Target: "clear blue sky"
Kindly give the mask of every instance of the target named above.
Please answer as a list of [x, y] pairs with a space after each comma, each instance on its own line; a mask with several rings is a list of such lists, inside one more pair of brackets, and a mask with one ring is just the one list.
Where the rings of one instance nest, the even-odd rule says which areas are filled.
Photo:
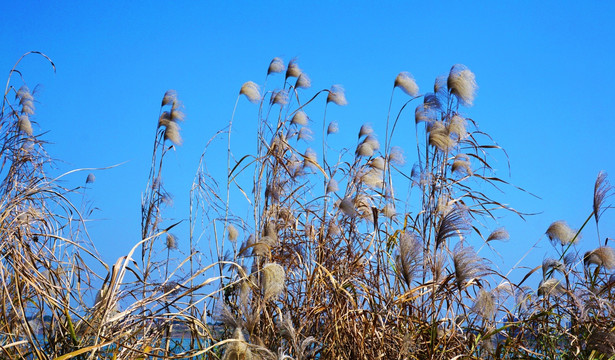
[[[35, 132], [49, 131], [43, 138], [52, 143], [47, 151], [60, 161], [58, 172], [83, 167], [102, 167], [128, 161], [118, 168], [99, 172], [87, 196], [97, 209], [89, 230], [102, 256], [110, 262], [125, 254], [140, 237], [140, 200], [145, 187], [161, 97], [168, 88], [176, 89], [188, 115], [181, 132], [185, 142], [166, 162], [166, 184], [175, 197], [175, 207], [165, 214], [176, 219], [188, 218], [188, 192], [206, 141], [229, 121], [239, 88], [248, 79], [262, 84], [270, 60], [277, 55], [287, 61], [297, 56], [302, 69], [312, 77], [313, 91], [341, 83], [345, 87], [349, 106], [332, 109], [327, 118], [340, 122], [340, 135], [351, 147], [361, 123], [370, 122], [382, 136], [392, 82], [399, 71], [411, 71], [423, 93], [430, 89], [436, 76], [446, 74], [454, 63], [466, 64], [476, 75], [479, 88], [474, 107], [465, 111], [510, 154], [511, 178], [504, 160], [495, 164], [501, 176], [543, 198], [538, 200], [510, 188], [498, 198], [520, 210], [542, 213], [523, 222], [508, 214], [492, 227], [507, 226], [512, 240], [495, 245], [510, 268], [538, 239], [543, 239], [524, 264], [537, 266], [546, 254], [555, 254], [543, 234], [551, 222], [561, 219], [578, 228], [590, 213], [594, 180], [601, 169], [615, 177], [613, 154], [615, 127], [612, 106], [615, 95], [615, 26], [612, 20], [615, 8], [613, 2], [527, 1], [481, 3], [451, 2], [380, 3], [356, 1], [314, 2], [179, 2], [163, 1], [95, 2], [10, 1], [3, 4], [0, 16], [0, 71], [6, 76], [14, 63], [25, 51], [38, 50], [50, 56], [58, 67], [55, 75], [42, 58], [31, 56], [19, 65], [29, 86], [43, 85], [38, 95]], [[241, 99], [235, 123], [256, 121], [256, 107]], [[409, 166], [417, 159], [412, 151], [414, 134], [398, 132], [395, 141], [405, 144]], [[614, 215], [607, 212], [600, 231], [603, 235], [615, 237]], [[594, 226], [588, 226], [580, 247], [589, 249], [597, 244]], [[88, 173], [69, 176], [65, 186], [80, 186]], [[237, 125], [237, 140], [249, 134], [250, 145], [254, 137]], [[177, 232], [185, 250], [186, 226]], [[210, 167], [225, 167], [211, 158]]]

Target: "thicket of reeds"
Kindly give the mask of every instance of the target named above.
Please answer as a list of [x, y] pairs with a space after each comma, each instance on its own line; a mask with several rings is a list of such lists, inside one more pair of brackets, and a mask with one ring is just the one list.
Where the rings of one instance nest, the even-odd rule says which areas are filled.
[[[312, 91], [310, 79], [294, 59], [287, 64], [275, 57], [267, 69], [263, 87], [249, 81], [239, 88], [236, 107], [251, 106], [258, 125], [253, 150], [236, 150], [233, 141], [234, 118], [216, 135], [227, 140], [227, 170], [222, 179], [207, 171], [207, 152], [203, 153], [190, 193], [190, 204], [184, 223], [170, 223], [163, 214], [171, 198], [164, 185], [166, 155], [181, 144], [182, 105], [175, 91], [164, 93], [158, 119], [151, 119], [155, 132], [150, 173], [144, 174], [141, 221], [142, 235], [129, 253], [108, 265], [100, 258], [85, 226], [86, 213], [72, 202], [80, 198], [84, 186], [67, 188], [59, 180], [67, 174], [55, 174], [42, 136], [32, 129], [46, 127], [45, 119], [35, 120], [35, 92], [28, 88], [16, 64], [9, 74], [1, 108], [0, 259], [0, 357], [10, 359], [297, 359], [615, 359], [614, 284], [615, 252], [599, 229], [601, 215], [610, 208], [612, 189], [604, 172], [597, 176], [592, 207], [581, 229], [572, 229], [563, 221], [556, 221], [545, 231], [554, 251], [517, 283], [495, 269], [474, 247], [508, 239], [508, 233], [493, 220], [503, 212], [524, 216], [491, 196], [491, 189], [514, 189], [493, 172], [491, 153], [504, 150], [468, 116], [477, 88], [473, 72], [456, 64], [426, 92], [421, 92], [411, 74], [402, 71], [393, 81], [385, 134], [376, 135], [369, 123], [353, 129], [329, 120], [326, 109], [347, 104], [342, 86]], [[175, 233], [187, 233], [190, 251], [179, 261], [170, 261], [177, 247]], [[580, 254], [577, 244], [583, 231], [600, 240], [594, 250]], [[340, 132], [351, 132], [344, 148], [336, 149], [329, 143]], [[399, 134], [395, 130], [400, 122], [414, 121], [416, 132]], [[413, 146], [402, 148], [394, 144], [401, 138]], [[538, 287], [529, 285], [536, 275], [543, 277]], [[92, 271], [103, 266], [105, 274]], [[95, 181], [91, 173], [85, 183]]]

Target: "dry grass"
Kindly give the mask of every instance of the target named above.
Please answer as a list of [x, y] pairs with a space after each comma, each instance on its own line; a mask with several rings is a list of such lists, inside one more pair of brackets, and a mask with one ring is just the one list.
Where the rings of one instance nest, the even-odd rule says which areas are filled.
[[[615, 356], [613, 309], [615, 277], [608, 271], [615, 266], [615, 251], [605, 243], [579, 258], [577, 247], [581, 231], [593, 216], [597, 226], [613, 190], [602, 172], [596, 181], [593, 207], [581, 230], [573, 230], [560, 220], [546, 230], [557, 254], [536, 265], [519, 284], [513, 284], [473, 250], [470, 242], [508, 240], [508, 232], [502, 228], [487, 228], [498, 211], [516, 212], [477, 189], [504, 184], [492, 171], [489, 151], [501, 150], [465, 113], [475, 97], [475, 74], [459, 64], [451, 69], [447, 81], [437, 78], [434, 93], [420, 94], [412, 77], [403, 71], [394, 81], [391, 97], [405, 96], [405, 102], [394, 116], [388, 118], [382, 149], [371, 126], [360, 127], [358, 140], [339, 152], [329, 147], [326, 140], [338, 132], [338, 124], [327, 121], [327, 107], [348, 104], [341, 86], [305, 94], [312, 82], [293, 59], [287, 66], [277, 57], [270, 63], [265, 81], [280, 77], [281, 85], [273, 90], [250, 81], [241, 86], [236, 107], [243, 96], [258, 106], [253, 109], [258, 120], [257, 147], [244, 156], [231, 148], [232, 124], [214, 135], [228, 138], [227, 172], [222, 180], [207, 172], [203, 155], [191, 191], [188, 239], [190, 251], [176, 266], [170, 259], [177, 247], [175, 232], [185, 231], [179, 223], [169, 223], [162, 215], [170, 197], [163, 184], [165, 157], [181, 140], [182, 106], [175, 91], [164, 94], [155, 134], [150, 171], [142, 198], [142, 236], [129, 253], [110, 265], [102, 262], [88, 236], [78, 208], [71, 203], [75, 190], [65, 189], [46, 174], [50, 163], [35, 121], [34, 95], [14, 78], [9, 78], [2, 103], [2, 182], [0, 186], [1, 272], [0, 353], [2, 358], [85, 359], [205, 358], [210, 359], [391, 359], [607, 358]], [[417, 155], [408, 156], [392, 142], [398, 119], [415, 114]], [[540, 268], [543, 276], [538, 288], [530, 289], [523, 283]], [[210, 243], [213, 256], [206, 261], [197, 245], [203, 237]], [[417, 159], [411, 173], [404, 173], [405, 158]], [[322, 133], [316, 134], [309, 126], [322, 120]], [[98, 275], [91, 269], [96, 262], [108, 271]], [[234, 213], [249, 208], [247, 219]], [[397, 189], [411, 188], [412, 197]], [[417, 111], [405, 114], [411, 102]]]

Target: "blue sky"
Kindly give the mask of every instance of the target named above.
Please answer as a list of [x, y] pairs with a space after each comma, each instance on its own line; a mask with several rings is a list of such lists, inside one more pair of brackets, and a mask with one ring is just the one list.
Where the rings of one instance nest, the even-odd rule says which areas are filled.
[[[96, 172], [97, 180], [85, 194], [96, 210], [89, 226], [92, 237], [104, 259], [112, 263], [140, 239], [140, 200], [146, 183], [160, 101], [166, 89], [176, 89], [188, 115], [182, 129], [184, 144], [166, 160], [166, 185], [175, 198], [175, 206], [165, 214], [178, 220], [188, 218], [187, 199], [199, 158], [209, 138], [229, 121], [239, 88], [247, 80], [263, 83], [269, 61], [277, 55], [287, 61], [296, 57], [302, 69], [311, 77], [314, 91], [339, 83], [345, 87], [349, 106], [331, 109], [327, 117], [340, 123], [340, 142], [352, 147], [359, 127], [368, 121], [382, 135], [393, 80], [399, 71], [411, 71], [423, 93], [430, 90], [437, 75], [446, 74], [453, 64], [464, 63], [475, 73], [479, 88], [474, 106], [465, 111], [503, 147], [510, 157], [511, 177], [503, 158], [495, 159], [500, 176], [541, 197], [541, 201], [511, 188], [498, 198], [523, 212], [540, 213], [523, 221], [507, 214], [491, 227], [505, 226], [511, 234], [511, 241], [495, 245], [504, 259], [504, 269], [513, 265], [534, 243], [542, 239], [524, 263], [535, 267], [546, 254], [555, 254], [543, 234], [551, 222], [564, 219], [573, 227], [579, 227], [590, 213], [594, 181], [600, 169], [615, 176], [612, 154], [615, 126], [611, 111], [615, 90], [613, 2], [494, 2], [488, 5], [463, 2], [380, 3], [356, 1], [312, 2], [171, 2], [167, 1], [101, 2], [13, 1], [3, 5], [0, 17], [0, 70], [7, 74], [21, 54], [34, 49], [45, 53], [57, 64], [56, 74], [39, 56], [27, 57], [19, 66], [30, 88], [39, 85], [35, 132], [44, 132], [50, 155], [59, 160], [57, 171], [126, 163], [114, 169]], [[235, 120], [237, 142], [254, 143], [248, 124], [256, 120], [256, 107], [241, 98]], [[408, 122], [395, 136], [394, 142], [408, 144], [406, 156], [410, 165], [415, 161], [413, 128]], [[579, 248], [590, 249], [597, 244], [594, 227], [589, 224]], [[614, 215], [607, 212], [601, 227], [602, 235], [615, 237]], [[88, 173], [68, 176], [65, 186], [80, 186]], [[179, 241], [187, 241], [186, 229], [178, 231]], [[225, 167], [212, 158], [210, 168]], [[400, 106], [401, 96], [393, 104]]]

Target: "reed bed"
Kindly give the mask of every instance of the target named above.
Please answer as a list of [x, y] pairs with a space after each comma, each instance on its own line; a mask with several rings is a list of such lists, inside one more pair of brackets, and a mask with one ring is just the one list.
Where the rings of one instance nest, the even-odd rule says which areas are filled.
[[[190, 192], [190, 205], [185, 223], [170, 223], [163, 214], [171, 196], [164, 186], [166, 155], [181, 145], [182, 103], [174, 90], [164, 94], [158, 119], [151, 123], [155, 131], [151, 165], [142, 197], [141, 234], [130, 252], [112, 264], [103, 262], [87, 232], [84, 214], [72, 202], [84, 187], [64, 188], [58, 180], [65, 175], [54, 175], [43, 137], [34, 131], [35, 100], [16, 64], [9, 75], [0, 113], [1, 143], [0, 225], [2, 237], [0, 265], [0, 357], [10, 359], [455, 359], [615, 359], [614, 315], [615, 251], [600, 233], [600, 218], [609, 207], [613, 190], [604, 172], [597, 176], [592, 207], [581, 229], [572, 229], [563, 221], [556, 221], [544, 232], [553, 245], [553, 252], [515, 284], [478, 253], [476, 247], [508, 239], [508, 232], [494, 221], [500, 213], [523, 214], [490, 195], [493, 189], [517, 189], [498, 177], [490, 164], [493, 152], [506, 153], [468, 114], [478, 89], [473, 72], [459, 63], [437, 79], [429, 92], [421, 92], [410, 72], [402, 72], [394, 79], [384, 134], [377, 135], [368, 123], [350, 130], [327, 118], [327, 111], [348, 104], [342, 86], [312, 91], [310, 78], [294, 59], [287, 63], [276, 57], [269, 64], [262, 87], [250, 80], [239, 87], [237, 101], [229, 124], [212, 137], [227, 140], [227, 170], [221, 178], [207, 170], [207, 151], [203, 152]], [[257, 125], [254, 149], [248, 150], [232, 143], [236, 107], [251, 106]], [[595, 249], [579, 254], [580, 235], [593, 218], [599, 243]], [[177, 232], [186, 233], [190, 250], [180, 262], [169, 261], [177, 246]], [[414, 121], [415, 134], [395, 134], [400, 121]], [[331, 145], [344, 131], [353, 134], [340, 150]], [[394, 145], [401, 136], [415, 141], [409, 149]], [[530, 287], [530, 278], [542, 276], [539, 286]], [[34, 51], [23, 56], [39, 56], [55, 66], [45, 55]], [[107, 269], [105, 273], [95, 273], [94, 267]]]

